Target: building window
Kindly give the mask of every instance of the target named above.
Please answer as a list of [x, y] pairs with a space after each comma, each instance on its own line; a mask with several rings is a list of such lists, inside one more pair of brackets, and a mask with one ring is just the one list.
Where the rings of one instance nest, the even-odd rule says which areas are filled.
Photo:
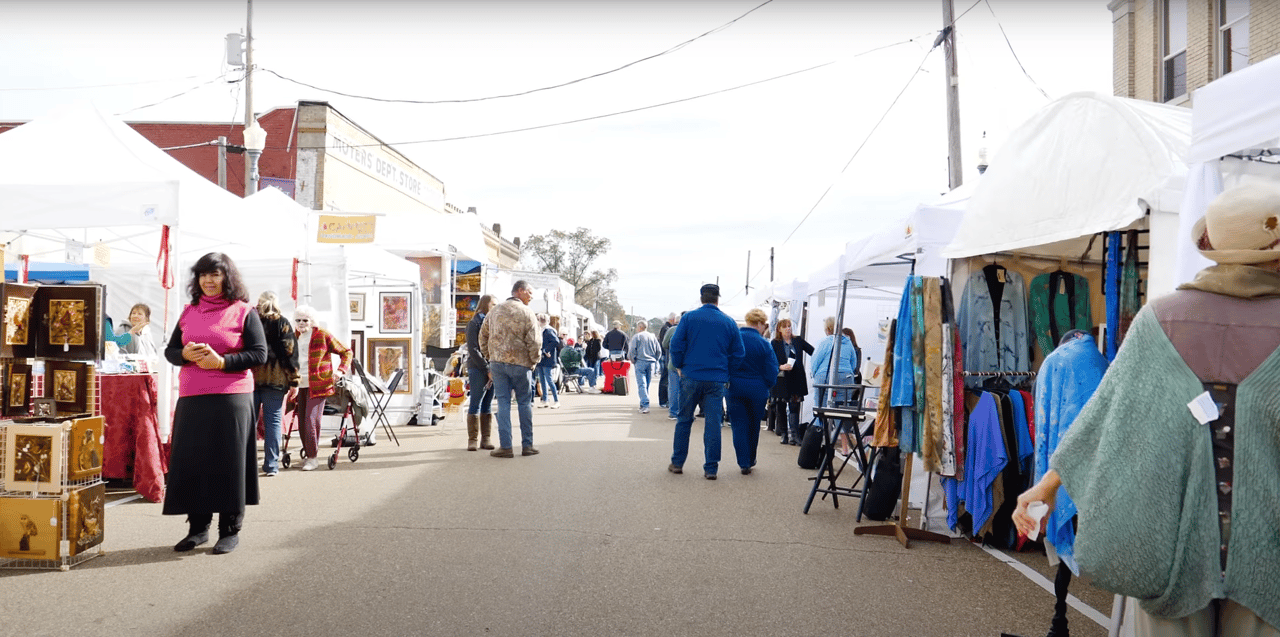
[[1188, 19], [1187, 0], [1163, 0], [1162, 25], [1163, 54], [1162, 75], [1162, 83], [1163, 87], [1162, 100], [1167, 102], [1182, 96], [1186, 93], [1187, 65], [1186, 49], [1187, 43]]
[[1250, 61], [1249, 28], [1249, 18], [1250, 0], [1219, 0], [1218, 14], [1219, 56], [1220, 75], [1224, 75], [1248, 66]]

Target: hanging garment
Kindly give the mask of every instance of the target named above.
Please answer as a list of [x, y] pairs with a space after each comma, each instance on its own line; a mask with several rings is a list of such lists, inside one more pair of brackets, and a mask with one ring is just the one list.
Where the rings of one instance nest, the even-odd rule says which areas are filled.
[[942, 362], [941, 383], [938, 388], [941, 394], [942, 419], [940, 425], [942, 432], [942, 450], [940, 460], [940, 475], [953, 477], [957, 475], [956, 469], [957, 465], [956, 443], [954, 423], [955, 397], [954, 385], [955, 373], [954, 333], [950, 323], [941, 325], [942, 347]]
[[894, 359], [896, 324], [896, 319], [891, 321], [887, 339], [886, 350], [884, 361], [882, 382], [877, 407], [874, 432], [873, 446], [881, 447], [898, 446], [898, 424], [896, 416], [896, 411], [890, 404], [889, 399], [892, 389], [895, 372]]
[[1029, 285], [1029, 312], [1031, 328], [1042, 356], [1046, 356], [1054, 350], [1064, 334], [1073, 329], [1088, 331], [1093, 328], [1088, 281], [1085, 277], [1061, 270], [1036, 276]]
[[1121, 343], [1140, 307], [1138, 269], [1138, 238], [1139, 234], [1137, 230], [1129, 230], [1126, 235], [1126, 243], [1120, 277], [1119, 322], [1119, 328], [1117, 334], [1117, 342]]
[[913, 405], [915, 390], [914, 384], [913, 361], [911, 305], [911, 289], [913, 276], [906, 281], [900, 301], [899, 310], [894, 326], [893, 366], [895, 371], [889, 405], [896, 407]]
[[941, 282], [937, 277], [923, 277], [922, 309], [924, 363], [923, 367], [925, 381], [918, 390], [923, 390], [924, 396], [918, 405], [922, 418], [920, 445], [924, 470], [931, 472], [942, 471], [943, 439], [943, 395], [951, 390], [943, 385], [943, 338]]
[[[958, 323], [964, 350], [965, 371], [1025, 371], [1030, 369], [1025, 283], [1021, 275], [994, 263], [971, 275], [965, 287], [958, 310]], [[971, 376], [968, 385], [974, 386], [980, 383]]]
[[1117, 232], [1107, 233], [1106, 263], [1104, 287], [1106, 306], [1106, 332], [1105, 353], [1108, 360], [1114, 360], [1119, 345], [1120, 305], [1119, 291], [1120, 287], [1120, 270], [1121, 266], [1120, 237], [1121, 233]]
[[964, 389], [964, 378], [961, 373], [963, 366], [962, 344], [960, 340], [958, 328], [953, 323], [951, 328], [953, 353], [955, 372], [952, 378], [954, 411], [952, 423], [956, 460], [956, 479], [963, 479], [965, 475], [966, 457], [966, 434], [967, 424], [966, 405]]
[[1000, 422], [998, 402], [993, 394], [987, 392], [982, 394], [970, 415], [964, 480], [942, 478], [947, 497], [948, 515], [948, 525], [955, 530], [958, 526], [958, 519], [961, 503], [972, 518], [972, 527], [975, 536], [988, 524], [995, 508], [992, 489], [1000, 474], [1008, 462], [1008, 453], [1004, 443]]
[[[1042, 364], [1037, 381], [1035, 407], [1038, 429], [1035, 435], [1035, 455], [1034, 480], [1039, 481], [1049, 469], [1049, 459], [1087, 401], [1093, 396], [1108, 366], [1106, 358], [1099, 352], [1094, 337], [1082, 334], [1063, 343]], [[1059, 558], [1074, 573], [1079, 574], [1079, 568], [1074, 557], [1075, 530], [1071, 520], [1077, 513], [1075, 504], [1064, 488], [1060, 487], [1057, 492], [1055, 509], [1050, 514], [1046, 524], [1045, 540], [1053, 546]]]

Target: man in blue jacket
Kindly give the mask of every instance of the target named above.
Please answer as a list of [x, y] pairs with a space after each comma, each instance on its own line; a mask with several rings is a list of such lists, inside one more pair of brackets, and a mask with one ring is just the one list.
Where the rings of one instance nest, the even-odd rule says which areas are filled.
[[667, 470], [680, 474], [688, 453], [689, 440], [696, 406], [701, 405], [705, 415], [704, 430], [704, 478], [715, 480], [720, 456], [721, 434], [724, 407], [723, 402], [729, 380], [729, 371], [743, 360], [746, 351], [736, 322], [718, 309], [719, 285], [707, 284], [700, 289], [702, 306], [686, 314], [680, 321], [671, 340], [670, 352], [673, 366], [679, 378], [679, 414], [675, 428], [672, 461]]

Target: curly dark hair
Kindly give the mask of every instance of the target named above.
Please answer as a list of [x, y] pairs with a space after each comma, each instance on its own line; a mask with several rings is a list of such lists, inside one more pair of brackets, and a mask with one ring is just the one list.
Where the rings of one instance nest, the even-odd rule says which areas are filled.
[[225, 254], [218, 252], [211, 252], [201, 257], [191, 268], [191, 278], [188, 288], [193, 305], [198, 303], [203, 294], [199, 284], [199, 275], [217, 271], [222, 273], [224, 277], [223, 286], [223, 296], [228, 299], [248, 302], [249, 298], [247, 289], [239, 272], [233, 261]]

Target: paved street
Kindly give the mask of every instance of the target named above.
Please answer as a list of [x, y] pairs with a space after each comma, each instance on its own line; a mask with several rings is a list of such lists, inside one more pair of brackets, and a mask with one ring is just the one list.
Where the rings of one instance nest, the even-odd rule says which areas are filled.
[[[461, 414], [452, 412], [441, 427], [400, 427], [401, 448], [384, 437], [353, 464], [343, 456], [336, 470], [287, 471], [263, 482], [263, 505], [249, 508], [239, 549], [227, 556], [210, 555], [211, 543], [187, 555], [170, 549], [186, 530], [182, 519], [160, 516], [160, 506], [139, 500], [111, 507], [107, 513], [107, 554], [66, 572], [0, 571], [0, 635], [351, 635], [811, 635], [961, 636], [1044, 635], [1053, 597], [1024, 575], [962, 539], [945, 546], [919, 542], [906, 550], [890, 538], [854, 535], [856, 500], [837, 509], [818, 501], [808, 516], [800, 514], [811, 473], [795, 467], [795, 450], [764, 431], [756, 473], [744, 477], [736, 470], [727, 428], [719, 480], [702, 479], [701, 420], [697, 420], [685, 475], [668, 474], [672, 425], [662, 410], [638, 415], [636, 397], [569, 394], [560, 410], [534, 409], [538, 456], [495, 459], [482, 452], [467, 452]], [[1111, 596], [1078, 584], [1074, 593], [1103, 614], [1109, 614]], [[1072, 633], [1078, 637], [1106, 635], [1099, 624], [1072, 609]], [[1043, 555], [1026, 555], [1018, 559], [1046, 574]]]

